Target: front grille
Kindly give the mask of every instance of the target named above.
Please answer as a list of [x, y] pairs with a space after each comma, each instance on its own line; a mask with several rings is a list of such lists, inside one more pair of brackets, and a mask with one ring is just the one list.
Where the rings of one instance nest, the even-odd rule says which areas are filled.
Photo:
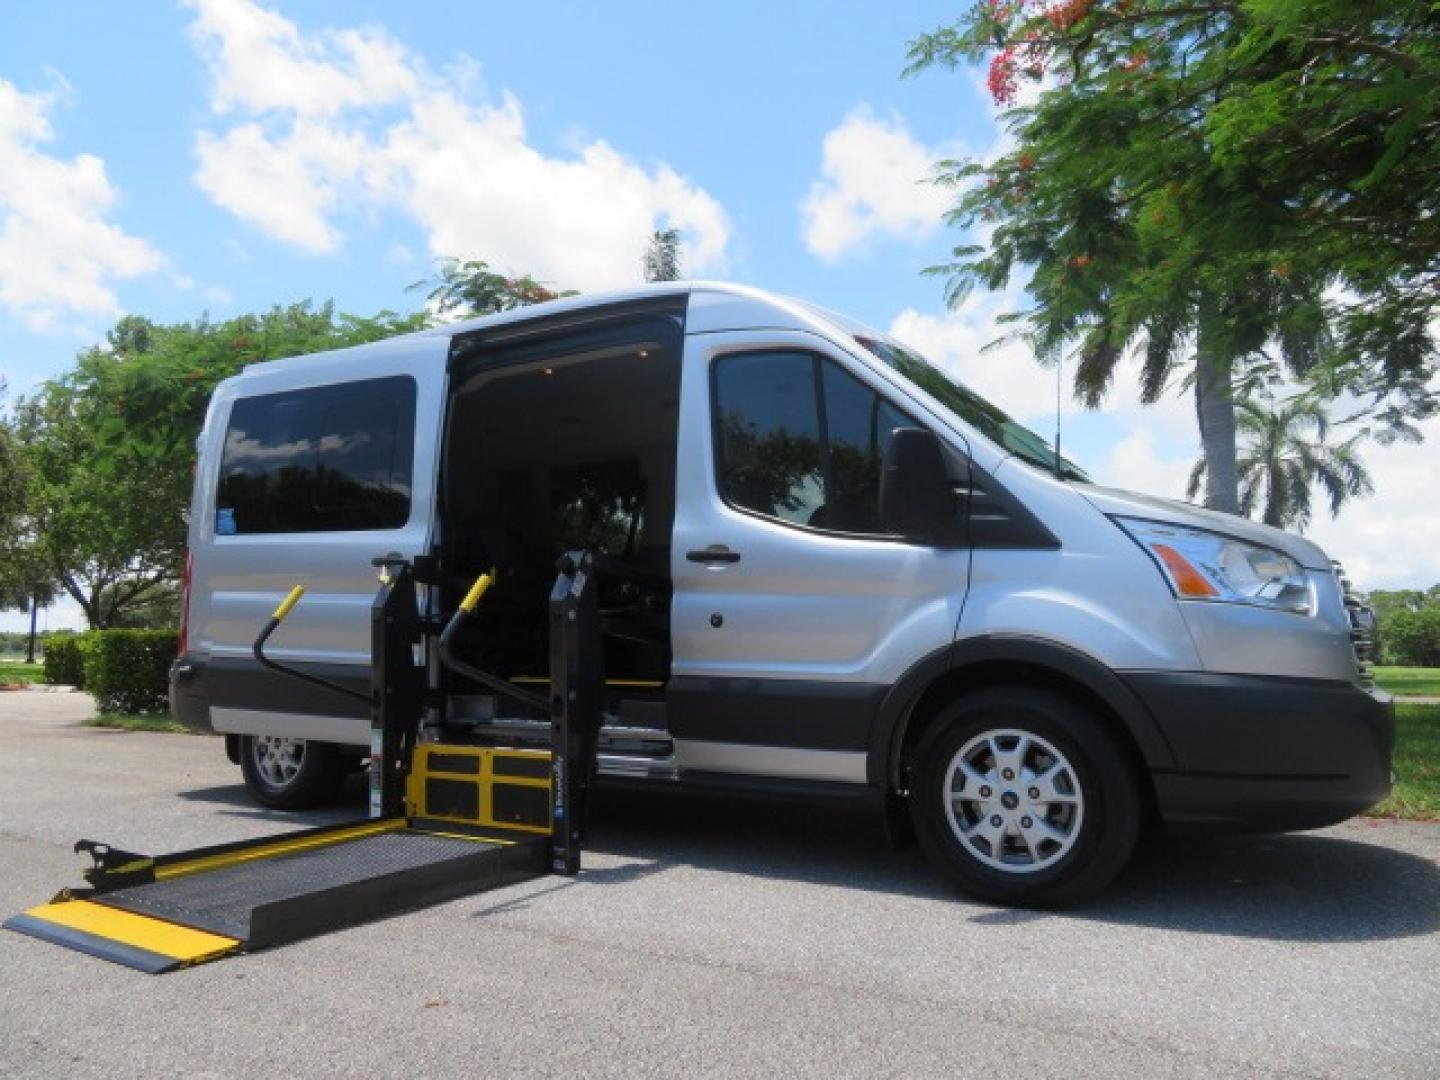
[[1355, 592], [1339, 561], [1332, 563], [1335, 576], [1341, 595], [1350, 629], [1349, 635], [1356, 662], [1360, 684], [1368, 689], [1374, 686], [1373, 667], [1376, 659], [1375, 630], [1376, 623], [1374, 610]]

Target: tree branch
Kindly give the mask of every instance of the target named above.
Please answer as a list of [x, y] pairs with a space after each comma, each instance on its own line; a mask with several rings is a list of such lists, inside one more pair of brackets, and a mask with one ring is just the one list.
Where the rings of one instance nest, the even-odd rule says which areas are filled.
[[1419, 72], [1420, 64], [1416, 58], [1395, 48], [1376, 42], [1359, 39], [1343, 34], [1327, 37], [1318, 37], [1309, 39], [1309, 44], [1324, 46], [1336, 46], [1355, 52], [1389, 60], [1410, 76]]

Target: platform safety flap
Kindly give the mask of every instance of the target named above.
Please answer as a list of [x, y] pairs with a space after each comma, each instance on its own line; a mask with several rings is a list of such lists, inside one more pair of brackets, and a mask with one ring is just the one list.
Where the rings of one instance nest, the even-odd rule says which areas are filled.
[[241, 940], [122, 910], [89, 900], [70, 900], [37, 906], [4, 922], [5, 928], [154, 975], [224, 957], [240, 950]]

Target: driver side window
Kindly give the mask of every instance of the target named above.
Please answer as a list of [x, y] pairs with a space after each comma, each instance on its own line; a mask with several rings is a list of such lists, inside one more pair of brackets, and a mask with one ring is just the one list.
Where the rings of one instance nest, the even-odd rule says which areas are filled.
[[833, 361], [808, 352], [777, 350], [724, 356], [715, 361], [712, 386], [719, 489], [724, 500], [740, 509], [792, 524], [846, 534], [885, 535], [879, 526], [878, 497], [882, 460], [895, 428], [916, 426], [912, 420]]

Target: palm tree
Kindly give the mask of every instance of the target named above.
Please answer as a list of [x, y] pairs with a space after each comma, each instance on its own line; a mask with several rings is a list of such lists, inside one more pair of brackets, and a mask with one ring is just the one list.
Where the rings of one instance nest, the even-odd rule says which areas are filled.
[[644, 280], [652, 283], [678, 280], [682, 277], [681, 260], [681, 242], [678, 228], [672, 227], [662, 230], [655, 231], [650, 239], [642, 261]]
[[[1240, 510], [1252, 518], [1259, 510], [1261, 521], [1272, 526], [1303, 528], [1311, 520], [1311, 491], [1317, 484], [1327, 496], [1333, 517], [1348, 500], [1373, 493], [1373, 483], [1357, 451], [1358, 435], [1339, 443], [1328, 443], [1331, 425], [1320, 401], [1301, 393], [1274, 406], [1244, 397], [1236, 402], [1236, 424], [1240, 445], [1237, 463]], [[1186, 497], [1193, 500], [1200, 489], [1207, 469], [1204, 457], [1192, 469]]]

